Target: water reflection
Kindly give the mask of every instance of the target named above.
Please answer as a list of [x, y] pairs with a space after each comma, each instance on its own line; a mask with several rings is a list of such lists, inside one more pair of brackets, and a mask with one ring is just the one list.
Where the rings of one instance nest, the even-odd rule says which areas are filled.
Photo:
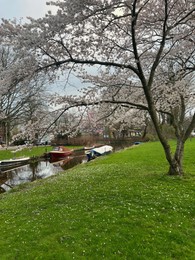
[[82, 154], [75, 154], [77, 155], [71, 157], [67, 157], [63, 160], [57, 162], [41, 161], [34, 162], [23, 166], [6, 171], [4, 171], [0, 172], [0, 193], [5, 192], [9, 190], [15, 186], [23, 183], [35, 181], [35, 180], [40, 179], [46, 178], [50, 176], [54, 175], [60, 172], [61, 171], [71, 168], [78, 164], [85, 162], [86, 162], [86, 157], [83, 152]]

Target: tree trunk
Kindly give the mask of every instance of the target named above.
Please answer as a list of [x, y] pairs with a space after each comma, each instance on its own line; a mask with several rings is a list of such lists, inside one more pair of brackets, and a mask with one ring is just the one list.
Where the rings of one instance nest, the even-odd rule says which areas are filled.
[[168, 175], [175, 175], [182, 176], [183, 174], [183, 168], [181, 163], [181, 159], [180, 161], [175, 160], [175, 157], [170, 164], [169, 162], [170, 167], [169, 165], [169, 168]]
[[169, 162], [169, 170], [168, 174], [171, 175], [177, 175], [182, 176], [184, 174], [183, 169], [182, 160], [183, 162], [184, 145], [184, 141], [180, 139], [181, 140], [177, 140], [177, 145], [175, 153], [173, 158], [171, 162]]
[[150, 104], [148, 101], [149, 111], [150, 115], [155, 128], [156, 132], [163, 147], [167, 161], [169, 164], [169, 168], [168, 175], [175, 175], [182, 176], [183, 174], [183, 167], [182, 163], [183, 157], [185, 138], [181, 135], [177, 135], [177, 145], [176, 150], [174, 155], [172, 155], [171, 149], [168, 141], [166, 137], [163, 133], [161, 128], [157, 117], [157, 113], [151, 100]]

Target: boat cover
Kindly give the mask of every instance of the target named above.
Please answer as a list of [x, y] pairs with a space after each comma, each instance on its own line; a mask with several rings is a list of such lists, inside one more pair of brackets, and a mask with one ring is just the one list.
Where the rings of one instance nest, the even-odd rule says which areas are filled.
[[108, 152], [112, 152], [113, 148], [112, 146], [106, 145], [104, 146], [100, 146], [102, 147], [95, 148], [90, 151], [92, 151], [101, 155]]

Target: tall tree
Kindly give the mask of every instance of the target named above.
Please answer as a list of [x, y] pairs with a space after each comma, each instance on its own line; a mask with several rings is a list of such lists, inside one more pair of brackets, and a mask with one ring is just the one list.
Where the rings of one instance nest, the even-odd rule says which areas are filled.
[[[173, 121], [176, 130], [177, 146], [175, 153], [173, 155], [169, 144], [161, 129], [159, 119], [159, 102], [157, 102], [156, 94], [159, 95], [160, 91], [166, 89], [168, 78], [170, 83], [170, 76], [168, 70], [165, 78], [160, 69], [165, 68], [169, 62], [174, 61], [178, 79], [182, 84], [182, 79], [188, 74], [194, 72], [195, 68], [194, 63], [195, 55], [194, 25], [195, 19], [194, 15], [195, 9], [193, 0], [89, 0], [65, 0], [63, 1], [50, 2], [59, 8], [56, 15], [48, 14], [42, 19], [35, 20], [30, 18], [30, 23], [23, 26], [5, 21], [0, 30], [2, 37], [9, 37], [15, 44], [19, 48], [24, 47], [31, 48], [37, 56], [38, 65], [35, 69], [37, 72], [41, 70], [46, 70], [51, 73], [57, 69], [63, 70], [68, 68], [75, 69], [75, 64], [99, 65], [121, 70], [134, 83], [142, 88], [142, 92], [145, 98], [144, 104], [128, 101], [130, 100], [112, 100], [112, 103], [121, 103], [146, 109], [150, 115], [160, 141], [164, 149], [167, 160], [169, 164], [169, 174], [174, 175], [183, 175], [182, 160], [184, 145], [193, 128], [195, 127], [195, 113], [187, 128], [183, 128], [185, 105], [185, 96], [178, 94], [182, 109], [177, 111]], [[168, 101], [170, 94], [165, 96], [165, 103], [169, 103], [170, 108], [172, 100]], [[168, 85], [172, 88], [176, 83]], [[175, 92], [170, 95], [175, 96]]]
[[25, 55], [21, 56], [12, 48], [8, 46], [0, 47], [0, 82], [1, 86], [0, 95], [0, 123], [4, 130], [5, 139], [7, 144], [9, 143], [11, 136], [11, 132], [12, 128], [18, 125], [22, 125], [27, 123], [35, 114], [38, 108], [40, 112], [40, 107], [43, 107], [43, 103], [44, 97], [46, 93], [44, 85], [45, 78], [42, 74], [35, 77], [28, 71], [34, 60], [33, 57]]

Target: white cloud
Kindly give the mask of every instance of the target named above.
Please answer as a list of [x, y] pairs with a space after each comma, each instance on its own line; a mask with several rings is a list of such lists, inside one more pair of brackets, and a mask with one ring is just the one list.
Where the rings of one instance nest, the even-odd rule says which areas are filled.
[[46, 5], [46, 2], [49, 0], [19, 0], [22, 1], [24, 3], [25, 3], [22, 8], [23, 9], [23, 13], [27, 15], [24, 16], [30, 16], [34, 18], [39, 18], [45, 16], [45, 15], [50, 9], [53, 13], [55, 10], [55, 8], [50, 6]]
[[52, 10], [50, 11], [55, 12], [55, 8], [50, 6], [47, 6], [46, 3], [49, 0], [0, 0], [0, 18], [12, 19], [13, 18], [18, 18], [18, 19], [22, 17], [25, 18], [29, 16], [34, 18], [38, 18], [42, 17], [46, 14], [48, 10]]

